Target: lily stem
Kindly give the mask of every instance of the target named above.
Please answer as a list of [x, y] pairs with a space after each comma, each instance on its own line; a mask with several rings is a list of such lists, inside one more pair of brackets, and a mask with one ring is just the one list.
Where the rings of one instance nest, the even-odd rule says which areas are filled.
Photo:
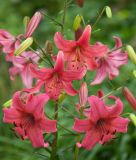
[[[59, 158], [57, 154], [57, 150], [58, 136], [58, 132], [55, 132], [54, 134], [54, 138], [51, 146], [52, 150], [50, 160], [55, 160], [55, 159], [59, 160]], [[57, 120], [58, 118], [58, 111], [57, 113], [58, 109], [58, 101], [56, 101], [55, 104], [54, 113], [55, 111], [54, 119]]]
[[92, 26], [92, 30], [94, 28], [99, 21], [103, 14], [105, 10], [105, 7], [104, 7], [98, 16], [95, 22]]
[[[78, 160], [79, 150], [80, 149], [76, 146], [75, 146], [74, 159], [74, 160]], [[77, 142], [81, 141], [80, 140], [80, 133], [77, 137]]]
[[65, 22], [66, 17], [67, 5], [67, 0], [65, 0], [64, 5], [64, 10], [62, 11], [64, 11], [62, 19], [62, 21], [61, 31], [63, 34]]

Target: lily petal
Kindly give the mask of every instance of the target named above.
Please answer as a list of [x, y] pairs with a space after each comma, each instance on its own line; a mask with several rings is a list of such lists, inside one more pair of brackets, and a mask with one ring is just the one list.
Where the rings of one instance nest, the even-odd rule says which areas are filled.
[[54, 40], [57, 47], [61, 50], [65, 52], [69, 52], [70, 51], [76, 46], [76, 42], [71, 40], [67, 40], [63, 39], [63, 38], [60, 32], [57, 32], [54, 37]]
[[117, 132], [122, 132], [123, 133], [127, 132], [128, 122], [129, 124], [129, 119], [128, 118], [116, 117], [118, 118], [114, 118], [111, 122], [111, 125], [114, 127]]
[[87, 120], [81, 120], [77, 118], [76, 117], [73, 128], [75, 131], [82, 133], [83, 132], [89, 131], [87, 130], [91, 129], [92, 125], [90, 120], [86, 119]]
[[52, 120], [46, 119], [44, 118], [40, 124], [41, 129], [45, 131], [46, 133], [55, 132], [57, 131], [56, 124], [56, 120]]
[[56, 72], [60, 72], [64, 70], [64, 56], [62, 51], [59, 51], [57, 57], [56, 63], [54, 67], [54, 69]]
[[81, 145], [83, 145], [81, 146], [87, 149], [87, 150], [91, 150], [100, 139], [99, 133], [98, 132], [94, 132], [93, 130], [89, 131], [88, 131], [85, 136], [83, 140]]

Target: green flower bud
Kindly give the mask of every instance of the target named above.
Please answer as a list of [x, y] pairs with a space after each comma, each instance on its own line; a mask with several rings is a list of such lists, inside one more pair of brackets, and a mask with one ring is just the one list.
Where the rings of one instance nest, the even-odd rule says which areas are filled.
[[126, 49], [128, 53], [128, 55], [131, 61], [135, 64], [136, 64], [136, 54], [132, 46], [131, 45], [127, 45], [126, 48]]
[[34, 38], [30, 37], [28, 38], [24, 41], [23, 41], [19, 47], [15, 50], [14, 55], [17, 56], [19, 55], [32, 45], [33, 41], [33, 39]]
[[11, 99], [7, 101], [3, 104], [3, 108], [7, 108], [7, 107], [11, 106], [12, 102], [12, 99]]
[[26, 16], [25, 16], [23, 20], [24, 28], [25, 26], [25, 32], [26, 30], [26, 29], [30, 20], [30, 17]]
[[73, 27], [74, 31], [78, 30], [80, 27], [82, 20], [83, 17], [79, 15], [77, 15], [74, 20]]
[[136, 79], [136, 70], [133, 70], [133, 74]]
[[136, 125], [136, 117], [132, 112], [129, 116], [131, 121], [134, 125], [135, 127]]
[[65, 93], [62, 93], [59, 97], [59, 103], [62, 103], [66, 97]]
[[110, 7], [108, 6], [106, 6], [105, 9], [106, 14], [108, 18], [112, 18], [112, 12]]

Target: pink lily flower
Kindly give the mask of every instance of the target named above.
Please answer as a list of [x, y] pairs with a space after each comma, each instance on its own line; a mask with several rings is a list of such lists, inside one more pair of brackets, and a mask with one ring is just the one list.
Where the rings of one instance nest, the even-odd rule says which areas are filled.
[[103, 56], [103, 55], [107, 50], [107, 46], [103, 45], [91, 45], [89, 44], [90, 40], [91, 31], [91, 27], [89, 24], [85, 29], [84, 31], [78, 40], [74, 41], [75, 40], [67, 40], [63, 39], [63, 38], [60, 32], [57, 32], [54, 37], [54, 40], [56, 45], [59, 49], [63, 51], [65, 59], [68, 63], [68, 68], [71, 70], [77, 70], [81, 68], [87, 69], [86, 68], [86, 67], [91, 70], [95, 69], [97, 66], [95, 59], [95, 57], [99, 57]]
[[43, 15], [39, 12], [36, 12], [31, 19], [28, 24], [26, 30], [25, 34], [25, 38], [31, 37], [33, 33], [38, 26], [41, 20], [42, 16]]
[[33, 79], [33, 75], [30, 70], [30, 64], [32, 65], [33, 62], [33, 67], [35, 68], [37, 67], [36, 63], [38, 62], [39, 58], [36, 54], [30, 51], [28, 51], [23, 53], [19, 56], [12, 56], [12, 59], [11, 60], [13, 64], [13, 65], [14, 66], [9, 69], [10, 77], [11, 80], [14, 80], [15, 75], [19, 74], [21, 77], [23, 83], [27, 88], [31, 88], [32, 86]]
[[11, 107], [3, 109], [4, 115], [4, 119], [2, 120], [6, 123], [16, 124], [15, 125], [15, 130], [22, 138], [23, 139], [30, 139], [31, 143], [32, 143], [33, 147], [48, 147], [48, 143], [46, 143], [45, 144], [43, 135], [44, 131], [46, 133], [56, 132], [57, 131], [56, 126], [56, 120], [50, 120], [45, 117], [44, 112], [44, 104], [46, 104], [49, 99], [48, 95], [47, 94], [31, 95], [24, 101], [21, 100], [21, 92], [16, 92], [13, 97], [13, 102]]
[[80, 133], [85, 132], [86, 132], [86, 134], [81, 144], [78, 141], [77, 146], [79, 147], [83, 147], [87, 149], [87, 150], [91, 150], [96, 144], [97, 143], [103, 144], [113, 138], [115, 138], [115, 133], [118, 132], [124, 133], [127, 132], [127, 127], [129, 122], [128, 118], [123, 118], [119, 115], [122, 113], [123, 109], [123, 104], [119, 98], [116, 99], [116, 104], [112, 106], [107, 106], [103, 100], [102, 99], [95, 96], [90, 96], [88, 99], [88, 101], [91, 107], [90, 108], [90, 112], [89, 110], [87, 119], [81, 120], [77, 118], [76, 117], [75, 122], [73, 128], [76, 131]]
[[[8, 32], [6, 30], [0, 29], [0, 44], [3, 48], [3, 52], [7, 53], [11, 53], [14, 52], [14, 51], [20, 43], [19, 40], [16, 39], [15, 36], [12, 35]], [[20, 35], [19, 36], [20, 38]]]
[[[118, 37], [114, 37], [116, 43], [114, 49], [113, 47], [113, 51], [108, 49], [107, 50], [103, 56], [103, 57], [97, 59], [98, 67], [96, 70], [96, 75], [93, 82], [92, 81], [91, 85], [94, 85], [102, 83], [103, 81], [106, 77], [108, 75], [110, 80], [111, 80], [115, 77], [119, 75], [119, 67], [123, 65], [127, 64], [128, 60], [128, 56], [126, 52], [120, 51], [122, 50], [117, 48], [120, 48], [122, 46], [122, 42], [121, 41]], [[97, 43], [98, 46], [100, 46], [103, 44]]]
[[64, 91], [68, 94], [72, 96], [78, 93], [77, 92], [73, 87], [72, 84], [73, 79], [74, 80], [78, 80], [82, 79], [86, 72], [82, 69], [78, 71], [64, 70], [64, 59], [63, 52], [61, 51], [59, 52], [58, 53], [56, 63], [54, 67], [55, 68], [48, 69], [50, 68], [44, 68], [36, 70], [33, 66], [31, 66], [31, 70], [35, 77], [36, 77], [42, 81], [45, 82], [45, 88], [46, 92], [50, 97], [51, 98], [56, 100], [57, 98], [58, 100], [59, 95]]

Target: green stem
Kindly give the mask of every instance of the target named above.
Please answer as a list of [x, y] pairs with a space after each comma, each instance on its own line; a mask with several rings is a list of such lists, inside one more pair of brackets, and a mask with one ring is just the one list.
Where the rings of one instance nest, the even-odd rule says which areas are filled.
[[64, 5], [64, 13], [62, 18], [62, 22], [61, 31], [63, 34], [65, 22], [66, 17], [67, 5], [67, 0], [65, 0]]
[[[80, 149], [76, 146], [75, 146], [74, 159], [74, 160], [78, 160], [79, 150]], [[81, 141], [80, 140], [80, 133], [77, 137], [77, 142]]]
[[105, 7], [104, 7], [101, 12], [98, 16], [95, 22], [92, 26], [92, 30], [94, 28], [99, 21], [105, 10]]
[[120, 87], [119, 87], [110, 92], [102, 97], [100, 98], [103, 99], [107, 97], [117, 91], [118, 91], [124, 87], [122, 86]]
[[[57, 154], [57, 150], [58, 136], [58, 132], [55, 132], [54, 134], [54, 138], [51, 146], [52, 150], [50, 158], [50, 160], [59, 160], [59, 158]], [[58, 109], [58, 101], [56, 101], [55, 108], [55, 110], [54, 110], [56, 114], [55, 113], [54, 119], [57, 120], [58, 118], [58, 111], [57, 113]]]
[[52, 68], [53, 67], [54, 67], [52, 62], [48, 56], [44, 51], [37, 41], [36, 40], [35, 38], [34, 40], [35, 44], [37, 45], [45, 57], [45, 59], [46, 57], [48, 61]]
[[62, 24], [54, 19], [54, 18], [51, 17], [42, 11], [41, 12], [42, 14], [55, 23], [61, 27], [62, 27]]

